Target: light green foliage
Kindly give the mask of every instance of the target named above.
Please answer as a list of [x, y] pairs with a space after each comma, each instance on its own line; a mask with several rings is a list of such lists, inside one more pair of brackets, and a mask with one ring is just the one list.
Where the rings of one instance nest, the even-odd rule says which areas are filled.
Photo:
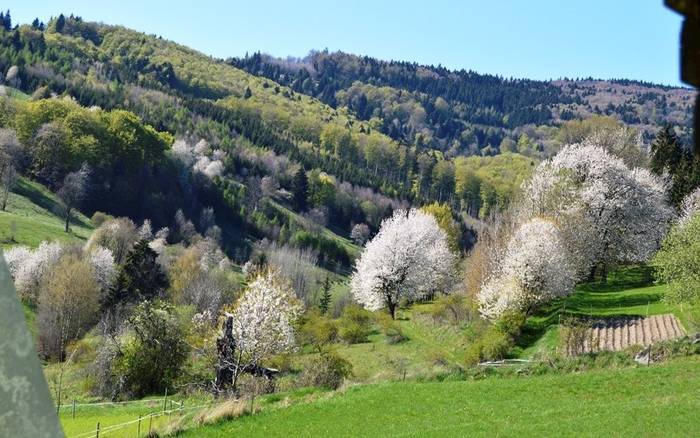
[[362, 343], [367, 341], [372, 329], [372, 313], [361, 307], [356, 305], [346, 307], [339, 321], [339, 335], [342, 340], [350, 344]]
[[458, 224], [452, 217], [452, 211], [449, 205], [435, 202], [421, 208], [421, 210], [433, 216], [441, 229], [446, 233], [449, 247], [453, 251], [458, 252], [461, 238], [461, 231]]
[[462, 203], [462, 207], [470, 213], [484, 218], [495, 208], [501, 209], [507, 205], [509, 200], [514, 198], [523, 182], [533, 172], [536, 162], [532, 159], [518, 154], [507, 153], [491, 157], [458, 157], [455, 161], [455, 192], [457, 197]]
[[696, 213], [686, 224], [675, 226], [663, 242], [660, 250], [652, 261], [656, 269], [656, 276], [659, 281], [669, 284], [669, 293], [665, 296], [670, 302], [687, 303], [697, 302], [700, 298], [700, 214]]

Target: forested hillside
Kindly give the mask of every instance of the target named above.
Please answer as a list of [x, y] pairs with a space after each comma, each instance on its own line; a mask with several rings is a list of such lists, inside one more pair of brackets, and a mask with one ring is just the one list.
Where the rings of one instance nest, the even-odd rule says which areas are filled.
[[445, 68], [398, 61], [386, 61], [339, 52], [313, 51], [302, 59], [293, 58], [281, 59], [258, 53], [239, 59], [230, 60], [231, 64], [291, 87], [294, 91], [313, 96], [334, 107], [348, 107], [362, 120], [372, 121], [386, 134], [397, 140], [459, 154], [498, 153], [500, 145], [519, 140], [521, 133], [527, 133], [538, 144], [547, 145], [550, 139], [542, 127], [553, 126], [567, 120], [585, 118], [594, 115], [609, 115], [640, 129], [648, 136], [653, 135], [660, 124], [669, 123], [688, 129], [691, 124], [690, 112], [694, 91], [628, 80], [560, 80], [552, 82], [503, 77], [463, 70], [452, 71]]
[[[667, 372], [676, 374], [700, 355], [697, 279], [700, 236], [700, 155], [689, 148], [692, 91], [627, 80], [525, 80], [337, 53], [313, 52], [306, 58], [278, 60], [258, 53], [241, 59], [216, 59], [161, 37], [66, 15], [16, 26], [8, 12], [0, 12], [0, 244], [67, 434], [130, 436], [146, 433], [172, 437], [189, 428], [194, 436], [246, 429], [269, 430], [264, 421], [298, 411], [302, 431], [311, 408], [333, 421], [334, 406], [372, 417], [352, 404], [366, 395], [382, 413], [382, 390], [425, 392], [426, 412], [416, 413], [413, 398], [397, 392], [395, 413], [415, 416], [419, 434], [451, 393], [485, 387], [526, 393], [522, 400], [538, 407], [547, 396], [541, 382], [563, 382], [584, 389], [596, 382], [596, 369], [671, 361]], [[620, 376], [631, 381], [619, 387], [631, 394], [643, 390], [631, 380], [643, 375], [661, 380], [663, 371], [598, 371], [604, 380]], [[474, 414], [498, 409], [500, 397], [474, 401]], [[441, 396], [438, 381], [488, 378], [483, 384], [447, 384]], [[347, 390], [348, 385], [383, 383], [373, 389]], [[675, 402], [693, 408], [679, 386]], [[612, 405], [616, 402], [600, 392], [597, 400]], [[418, 380], [435, 380], [421, 389]], [[627, 421], [623, 430], [638, 430]], [[675, 421], [671, 411], [662, 420]]]

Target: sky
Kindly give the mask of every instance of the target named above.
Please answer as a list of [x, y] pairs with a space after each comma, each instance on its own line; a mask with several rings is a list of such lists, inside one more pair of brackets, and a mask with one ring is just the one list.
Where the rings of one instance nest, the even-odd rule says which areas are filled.
[[393, 1], [371, 0], [284, 0], [230, 1], [200, 0], [196, 2], [153, 0], [74, 0], [14, 0], [0, 4], [3, 9], [9, 8], [14, 22], [28, 23], [36, 17], [44, 21], [61, 13], [80, 15], [86, 20], [122, 25], [150, 34], [156, 34], [216, 57], [225, 58], [259, 51], [277, 56], [303, 56], [313, 49], [337, 50], [389, 60], [402, 60], [511, 77], [547, 80], [565, 77], [626, 78], [679, 86], [679, 37], [681, 16], [663, 6], [663, 0], [413, 0]]

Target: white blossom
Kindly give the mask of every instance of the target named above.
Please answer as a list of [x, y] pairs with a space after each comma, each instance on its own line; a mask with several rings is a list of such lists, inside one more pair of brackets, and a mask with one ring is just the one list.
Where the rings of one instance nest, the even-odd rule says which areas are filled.
[[602, 148], [588, 144], [565, 146], [554, 158], [540, 164], [532, 178], [523, 185], [524, 199], [520, 206], [521, 223], [537, 216], [550, 217], [558, 223], [569, 252], [581, 278], [597, 265], [607, 266], [612, 263], [625, 261], [640, 262], [647, 260], [656, 250], [668, 227], [673, 212], [667, 203], [667, 182], [645, 169], [627, 167], [621, 159], [612, 156]]
[[40, 283], [43, 281], [44, 277], [59, 260], [64, 251], [63, 245], [56, 243], [42, 242], [38, 248], [32, 251], [30, 256], [21, 264], [17, 268], [14, 275], [15, 285], [20, 296], [27, 298], [31, 301], [36, 300]]
[[558, 229], [550, 220], [534, 219], [518, 227], [509, 241], [501, 264], [487, 280], [479, 293], [480, 312], [487, 318], [495, 318], [509, 310], [514, 310], [528, 312], [534, 306], [550, 300], [555, 297], [566, 296], [572, 292], [575, 281], [575, 273], [568, 252]]
[[32, 251], [28, 247], [20, 245], [21, 246], [15, 246], [4, 251], [4, 257], [8, 267], [11, 276], [15, 279], [19, 267], [26, 263], [27, 259], [32, 256]]
[[245, 292], [238, 302], [233, 315], [233, 332], [237, 345], [249, 364], [256, 364], [263, 358], [293, 349], [295, 345], [295, 338], [293, 324], [302, 311], [301, 307], [295, 299], [292, 291], [285, 285], [278, 280], [273, 272], [266, 272], [258, 275], [248, 286]]
[[114, 257], [109, 249], [100, 246], [96, 246], [91, 249], [89, 253], [89, 260], [93, 270], [95, 279], [99, 285], [101, 292], [103, 295], [107, 293], [113, 284], [117, 274]]
[[678, 223], [681, 227], [688, 223], [693, 216], [700, 210], [700, 186], [692, 192], [687, 195], [683, 200], [680, 207], [680, 214], [678, 219]]
[[433, 291], [446, 286], [452, 275], [457, 260], [448, 247], [446, 234], [438, 225], [433, 216], [416, 209], [409, 210], [397, 210], [392, 217], [384, 220], [378, 234], [367, 244], [356, 265], [351, 281], [351, 289], [355, 300], [371, 311], [387, 307], [393, 318], [396, 307], [402, 299], [418, 299]]

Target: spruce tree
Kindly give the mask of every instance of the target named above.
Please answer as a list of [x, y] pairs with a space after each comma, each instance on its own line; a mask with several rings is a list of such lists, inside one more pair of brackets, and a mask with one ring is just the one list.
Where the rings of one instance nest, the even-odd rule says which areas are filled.
[[308, 188], [308, 179], [306, 173], [303, 168], [300, 168], [295, 174], [293, 178], [292, 185], [292, 190], [294, 206], [296, 210], [301, 211], [305, 211], [308, 206], [307, 198]]
[[330, 280], [327, 275], [322, 286], [322, 294], [319, 303], [319, 309], [322, 314], [326, 314], [329, 308], [331, 300], [331, 285]]
[[135, 244], [128, 254], [125, 263], [120, 269], [115, 284], [108, 295], [105, 305], [111, 307], [117, 304], [151, 299], [160, 295], [168, 286], [168, 281], [156, 260], [158, 254], [151, 249], [146, 240], [142, 240]]
[[60, 14], [57, 19], [56, 21], [55, 28], [56, 32], [61, 33], [63, 30], [65, 26], [65, 18], [63, 14]]

